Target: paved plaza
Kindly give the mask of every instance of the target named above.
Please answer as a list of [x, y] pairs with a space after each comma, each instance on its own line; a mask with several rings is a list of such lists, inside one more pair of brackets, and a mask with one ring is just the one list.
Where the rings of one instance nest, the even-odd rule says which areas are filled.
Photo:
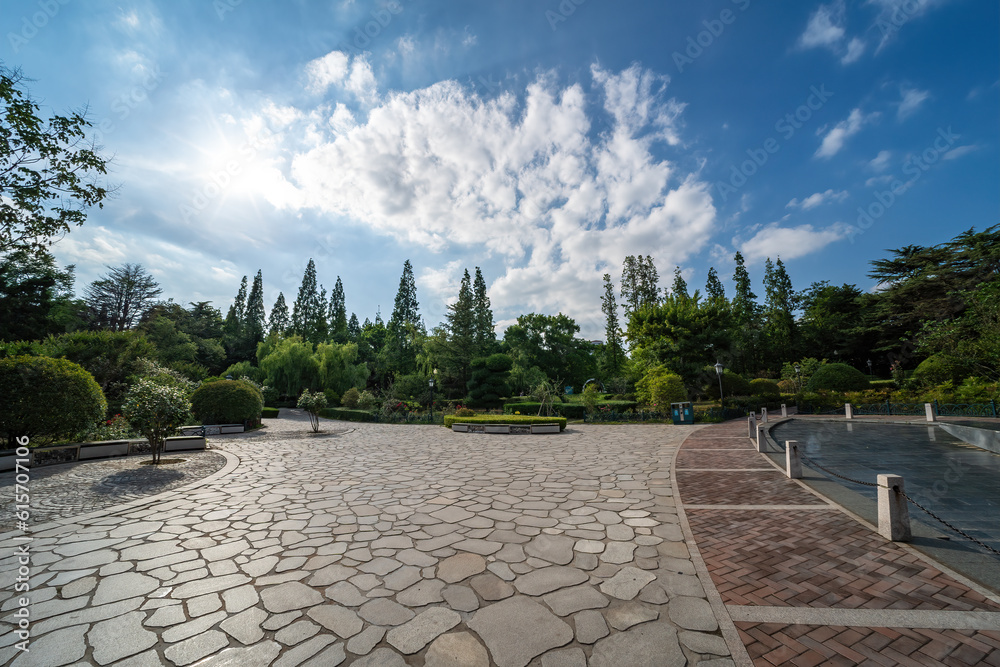
[[228, 460], [223, 468], [195, 483], [146, 499], [35, 528], [31, 551], [30, 653], [16, 650], [13, 533], [4, 535], [1, 665], [276, 665], [479, 665], [518, 666], [734, 664], [685, 543], [670, 479], [670, 467], [678, 446], [694, 427], [583, 427], [553, 436], [489, 436], [452, 433], [438, 426], [349, 425], [324, 421], [328, 436], [309, 436], [302, 417], [270, 421], [265, 432], [210, 442]]
[[140, 498], [138, 458], [55, 466], [32, 471], [32, 497], [45, 524], [35, 523], [30, 544], [30, 653], [18, 652], [17, 531], [3, 534], [0, 665], [237, 666], [241, 667], [425, 666], [520, 667], [916, 664], [1000, 665], [1000, 606], [994, 598], [926, 562], [908, 547], [894, 545], [802, 485], [786, 478], [750, 446], [744, 422], [705, 427], [571, 425], [562, 435], [461, 435], [439, 427], [322, 422], [324, 434], [310, 435], [306, 416], [285, 410], [257, 433], [209, 438], [212, 451], [172, 455], [185, 460]]

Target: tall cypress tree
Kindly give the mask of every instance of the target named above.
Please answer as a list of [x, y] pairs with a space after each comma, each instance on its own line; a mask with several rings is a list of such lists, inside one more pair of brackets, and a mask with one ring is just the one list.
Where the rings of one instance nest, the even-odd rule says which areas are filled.
[[602, 310], [606, 317], [605, 367], [606, 372], [611, 376], [617, 376], [620, 372], [624, 356], [621, 343], [621, 335], [619, 324], [613, 283], [609, 274], [604, 274], [604, 295], [601, 300], [602, 304]]
[[228, 311], [223, 328], [223, 343], [230, 362], [239, 361], [241, 354], [240, 350], [243, 333], [247, 294], [247, 276], [244, 276], [234, 302]]
[[244, 357], [251, 359], [255, 356], [257, 344], [264, 339], [265, 329], [265, 319], [266, 315], [264, 303], [262, 273], [259, 269], [253, 282], [247, 301], [242, 334], [242, 352]]
[[475, 331], [474, 339], [477, 356], [481, 356], [488, 353], [496, 339], [491, 303], [487, 293], [487, 287], [480, 268], [476, 266], [473, 288]]
[[458, 298], [454, 304], [448, 305], [447, 322], [446, 326], [448, 334], [447, 357], [445, 361], [459, 386], [464, 387], [469, 378], [469, 370], [472, 358], [477, 356], [476, 341], [478, 331], [474, 296], [469, 273], [466, 268], [461, 282]]
[[417, 337], [425, 332], [419, 314], [419, 304], [416, 297], [416, 288], [411, 262], [406, 259], [395, 300], [393, 311], [387, 326], [387, 341], [383, 353], [389, 371], [398, 374], [412, 373], [416, 366], [416, 348], [414, 344]]
[[654, 305], [659, 302], [658, 274], [652, 256], [627, 256], [624, 261], [621, 285], [621, 296], [623, 300], [623, 305], [628, 316], [647, 305]]
[[290, 321], [288, 309], [283, 293], [280, 292], [271, 310], [268, 325], [268, 330], [269, 334], [275, 334], [279, 336], [286, 336], [290, 327]]
[[759, 318], [760, 308], [752, 288], [752, 284], [741, 253], [737, 252], [734, 257], [736, 264], [734, 272], [735, 293], [731, 305], [736, 329], [734, 339], [734, 359], [738, 372], [749, 372], [756, 371], [759, 364], [760, 324]]
[[682, 275], [680, 267], [676, 265], [674, 273], [674, 278], [672, 286], [672, 292], [674, 297], [680, 299], [686, 299], [690, 298], [688, 292], [688, 286]]
[[710, 267], [706, 284], [706, 294], [709, 299], [723, 301], [725, 300], [725, 292], [723, 284], [722, 284], [714, 267]]
[[310, 258], [304, 273], [297, 297], [293, 307], [291, 322], [292, 332], [315, 344], [324, 341], [326, 333], [325, 312], [325, 293], [321, 296], [317, 287], [315, 262]]
[[766, 262], [764, 282], [765, 292], [764, 331], [767, 341], [768, 361], [771, 366], [780, 368], [782, 363], [791, 360], [795, 338], [795, 324], [792, 312], [794, 295], [791, 281], [783, 264], [779, 257], [776, 263], [772, 263], [769, 257]]
[[355, 343], [361, 332], [361, 328], [357, 316], [352, 312], [351, 316], [348, 322], [347, 331], [348, 340]]
[[348, 322], [344, 290], [340, 276], [338, 276], [330, 298], [328, 324], [331, 338], [339, 342], [344, 342], [349, 338], [348, 329]]

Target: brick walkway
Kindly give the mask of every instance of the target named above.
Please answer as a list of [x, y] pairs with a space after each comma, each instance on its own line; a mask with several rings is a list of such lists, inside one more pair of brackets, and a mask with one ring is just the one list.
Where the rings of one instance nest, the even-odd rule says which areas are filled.
[[890, 542], [797, 483], [787, 478], [754, 450], [742, 422], [707, 427], [690, 435], [681, 446], [675, 472], [679, 496], [697, 547], [724, 606], [754, 665], [1000, 665], [1000, 605], [945, 573], [907, 548]]

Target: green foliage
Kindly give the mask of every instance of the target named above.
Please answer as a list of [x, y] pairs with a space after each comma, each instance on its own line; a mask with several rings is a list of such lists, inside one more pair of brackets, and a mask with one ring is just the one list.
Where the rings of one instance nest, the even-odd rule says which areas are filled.
[[472, 409], [463, 407], [456, 410], [455, 412], [455, 416], [460, 417], [474, 417], [477, 413]]
[[[140, 433], [147, 438], [151, 448], [153, 463], [159, 463], [165, 438], [172, 435], [190, 416], [191, 403], [179, 388], [162, 385], [143, 379], [131, 387], [125, 398], [122, 415]], [[256, 397], [256, 393], [251, 389], [252, 396]], [[205, 385], [209, 387], [216, 385]]]
[[109, 267], [109, 272], [89, 285], [84, 292], [84, 297], [90, 312], [89, 316], [92, 323], [100, 328], [116, 331], [125, 331], [132, 328], [153, 306], [157, 298], [162, 292], [155, 280], [142, 265], [128, 263], [115, 267]]
[[342, 395], [340, 403], [347, 408], [353, 409], [358, 407], [360, 397], [360, 393], [356, 387], [351, 387]]
[[31, 340], [82, 326], [84, 321], [80, 315], [84, 305], [73, 300], [74, 266], [59, 271], [54, 258], [47, 252], [21, 250], [2, 256], [0, 260], [0, 340]]
[[508, 355], [499, 353], [486, 357], [482, 357], [471, 360], [471, 377], [468, 383], [470, 401], [473, 405], [486, 406], [499, 406], [502, 397], [509, 393], [507, 378], [514, 363]]
[[197, 387], [197, 383], [193, 382], [181, 373], [170, 368], [165, 367], [152, 360], [146, 359], [139, 359], [139, 369], [137, 373], [137, 378], [146, 379], [161, 385], [174, 387], [182, 391], [185, 396], [189, 396]]
[[[743, 396], [751, 394], [750, 382], [740, 375], [727, 368], [723, 370], [722, 381], [723, 393], [727, 400], [731, 397], [736, 396]], [[703, 392], [709, 397], [713, 399], [719, 399], [719, 384], [717, 370], [711, 366], [705, 366], [704, 373], [705, 383], [703, 387]]]
[[651, 256], [630, 256], [624, 259], [620, 293], [625, 311], [628, 317], [645, 307], [653, 305], [659, 302], [660, 290], [658, 286], [658, 273]]
[[0, 360], [0, 432], [7, 440], [8, 445], [13, 449], [17, 437], [27, 436], [37, 444], [69, 436], [93, 426], [104, 418], [107, 404], [99, 385], [84, 368], [68, 360], [34, 356], [17, 356]]
[[312, 343], [305, 341], [298, 335], [280, 340], [268, 348], [269, 339], [258, 348], [258, 356], [263, 352], [266, 356], [259, 357], [259, 367], [265, 373], [268, 384], [274, 387], [284, 396], [296, 396], [304, 389], [315, 389], [321, 386], [318, 361], [315, 355]]
[[261, 383], [266, 382], [267, 379], [266, 374], [262, 369], [254, 365], [249, 361], [241, 361], [231, 365], [224, 371], [220, 374], [222, 377], [231, 376], [235, 379], [246, 377], [251, 378], [254, 382]]
[[300, 395], [296, 406], [301, 409], [306, 410], [310, 417], [311, 428], [313, 432], [319, 432], [319, 417], [322, 410], [327, 407], [327, 399], [324, 393], [318, 392], [311, 392], [307, 390]]
[[194, 417], [203, 424], [224, 424], [243, 423], [256, 420], [260, 417], [263, 404], [260, 392], [251, 384], [238, 380], [222, 380], [202, 385], [190, 395], [191, 407]]
[[637, 397], [640, 402], [653, 408], [662, 411], [668, 410], [671, 403], [685, 401], [687, 400], [687, 393], [682, 378], [664, 366], [655, 366], [647, 371], [642, 378], [636, 385]]
[[279, 408], [265, 407], [262, 408], [261, 417], [263, 419], [267, 419], [278, 418], [279, 414]]
[[[811, 378], [822, 365], [828, 363], [826, 359], [821, 360], [811, 357], [806, 357], [797, 362], [786, 362], [782, 365], [781, 372], [781, 378], [785, 380], [791, 380], [799, 383], [799, 387], [805, 387]], [[797, 375], [794, 367], [797, 363], [799, 366], [799, 372]]]
[[68, 233], [71, 227], [82, 225], [86, 218], [85, 209], [94, 206], [102, 207], [108, 189], [96, 181], [107, 172], [107, 159], [99, 154], [95, 145], [85, 137], [90, 124], [81, 113], [43, 119], [39, 114], [39, 105], [30, 98], [23, 74], [0, 65], [0, 134], [3, 138], [0, 154], [0, 191], [3, 195], [3, 203], [0, 207], [0, 253], [44, 251], [53, 241]]
[[99, 442], [134, 439], [139, 435], [127, 420], [120, 415], [116, 416], [88, 427], [71, 439], [76, 442]]
[[337, 277], [335, 286], [331, 292], [328, 317], [329, 332], [332, 339], [336, 342], [340, 343], [347, 342], [349, 338], [348, 329], [348, 320], [346, 312], [346, 302], [343, 284], [339, 275]]
[[781, 390], [777, 382], [765, 379], [754, 379], [749, 382], [749, 392], [751, 396], [757, 396], [777, 399], [781, 395]]
[[335, 407], [341, 405], [341, 395], [336, 391], [332, 389], [324, 389], [323, 393], [326, 398], [328, 406]]
[[360, 393], [358, 404], [358, 408], [364, 410], [371, 410], [375, 408], [377, 404], [377, 399], [369, 390], [365, 390]]
[[293, 307], [291, 318], [291, 331], [314, 346], [326, 339], [328, 325], [326, 320], [327, 310], [325, 295], [318, 290], [317, 283], [316, 269], [314, 261], [310, 258], [304, 273], [297, 297]]
[[377, 415], [370, 410], [338, 408], [324, 408], [319, 415], [325, 418], [345, 421], [360, 422], [373, 422], [378, 421]]
[[605, 316], [605, 342], [602, 354], [601, 370], [604, 375], [613, 376], [619, 374], [623, 365], [625, 356], [622, 344], [622, 337], [618, 317], [618, 307], [616, 301], [613, 283], [610, 274], [603, 274], [604, 293], [601, 299], [602, 311]]
[[809, 392], [830, 391], [840, 392], [853, 391], [860, 391], [869, 388], [868, 376], [849, 365], [838, 363], [822, 365], [813, 375], [806, 386]]
[[955, 384], [960, 384], [968, 372], [968, 365], [951, 355], [939, 353], [927, 358], [918, 365], [913, 374], [912, 379], [917, 385], [925, 387], [942, 384], [948, 382]]
[[268, 334], [282, 337], [288, 335], [291, 325], [290, 315], [288, 309], [283, 293], [280, 292], [272, 308], [268, 322]]
[[369, 376], [369, 370], [366, 364], [359, 360], [358, 344], [352, 343], [322, 343], [317, 346], [315, 354], [320, 385], [325, 389], [329, 389], [341, 394], [345, 392], [352, 387], [364, 386]]
[[591, 383], [586, 386], [582, 394], [584, 405], [588, 414], [593, 413], [596, 409], [598, 402], [603, 396], [598, 385], [595, 383]]
[[567, 419], [563, 417], [546, 417], [522, 415], [484, 415], [468, 416], [444, 415], [443, 422], [445, 427], [450, 428], [455, 423], [486, 424], [506, 424], [519, 425], [542, 424], [559, 424], [560, 431], [565, 430]]
[[530, 369], [536, 366], [550, 379], [571, 385], [578, 385], [596, 374], [596, 362], [594, 358], [594, 346], [587, 341], [574, 337], [581, 329], [573, 319], [561, 313], [555, 316], [532, 313], [518, 317], [517, 322], [506, 329], [503, 342], [508, 346], [512, 358], [521, 368]]
[[533, 389], [546, 382], [548, 379], [543, 371], [536, 366], [531, 367], [527, 369], [515, 361], [508, 378], [508, 384], [512, 394], [522, 394], [531, 393]]

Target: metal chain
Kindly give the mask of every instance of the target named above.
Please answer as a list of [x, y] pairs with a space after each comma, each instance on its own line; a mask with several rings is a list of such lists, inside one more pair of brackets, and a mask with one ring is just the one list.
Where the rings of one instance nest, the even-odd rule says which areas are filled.
[[925, 507], [906, 494], [904, 490], [900, 493], [911, 503], [933, 518], [952, 530], [983, 548], [995, 554], [1000, 555], [1000, 551], [984, 543], [978, 539], [970, 535], [958, 528], [954, 526]]
[[[913, 499], [903, 491], [900, 491], [904, 498], [918, 508], [948, 528], [985, 549], [995, 554], [1000, 555], [1000, 551], [986, 544], [951, 524]], [[808, 464], [836, 477], [856, 484], [879, 488], [890, 488], [874, 483], [853, 479], [837, 473], [815, 462], [804, 455], [800, 454], [800, 458]], [[890, 487], [894, 489], [898, 491], [898, 487]]]

